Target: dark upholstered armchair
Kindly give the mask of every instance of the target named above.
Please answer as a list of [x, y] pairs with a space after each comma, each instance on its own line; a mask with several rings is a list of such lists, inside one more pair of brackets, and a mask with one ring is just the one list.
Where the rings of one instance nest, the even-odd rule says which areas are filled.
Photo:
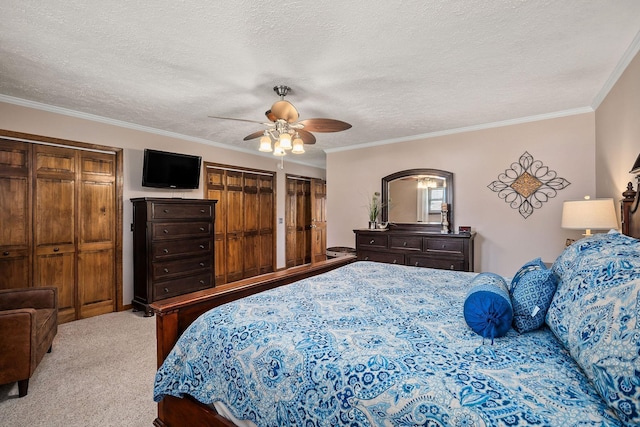
[[0, 385], [18, 381], [19, 397], [27, 395], [29, 380], [46, 352], [50, 352], [53, 340], [57, 332], [57, 312], [58, 306], [57, 289], [52, 287], [41, 287], [37, 288], [28, 288], [4, 290], [0, 290]]

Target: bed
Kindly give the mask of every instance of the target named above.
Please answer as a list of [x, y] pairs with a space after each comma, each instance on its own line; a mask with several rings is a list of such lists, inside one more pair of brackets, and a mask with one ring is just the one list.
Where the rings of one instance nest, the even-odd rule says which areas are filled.
[[[424, 426], [627, 426], [640, 424], [640, 323], [636, 326], [640, 310], [640, 241], [613, 231], [584, 239], [567, 248], [545, 275], [556, 278], [556, 289], [544, 311], [542, 327], [521, 334], [510, 327], [504, 336], [492, 340], [482, 337], [468, 327], [464, 303], [473, 297], [474, 282], [483, 275], [340, 259], [253, 279], [156, 304], [159, 368], [153, 393], [158, 405], [157, 426], [201, 425], [222, 426], [244, 425], [275, 426]], [[623, 210], [623, 230], [634, 229], [632, 209]], [[544, 272], [528, 263], [523, 266], [524, 274]]]

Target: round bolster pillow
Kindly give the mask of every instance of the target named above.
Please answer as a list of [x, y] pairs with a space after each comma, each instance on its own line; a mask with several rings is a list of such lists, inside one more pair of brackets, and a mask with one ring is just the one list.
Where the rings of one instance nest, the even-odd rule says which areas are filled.
[[500, 276], [494, 273], [485, 272], [479, 274], [473, 278], [467, 295], [464, 302], [464, 318], [469, 327], [475, 332], [485, 338], [490, 338], [493, 344], [493, 339], [499, 337], [504, 336], [510, 328], [513, 320], [513, 310], [505, 280]]

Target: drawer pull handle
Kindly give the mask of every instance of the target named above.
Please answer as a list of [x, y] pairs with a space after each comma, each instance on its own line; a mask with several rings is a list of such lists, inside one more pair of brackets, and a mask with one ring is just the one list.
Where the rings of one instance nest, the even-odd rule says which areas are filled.
[[199, 245], [200, 249], [205, 249], [205, 246], [203, 245]]
[[60, 249], [58, 247], [54, 247], [56, 248], [53, 248], [53, 252], [59, 252]]
[[169, 269], [165, 268], [162, 270], [166, 273], [169, 273]]
[[169, 250], [165, 248], [164, 250], [163, 248], [163, 252], [166, 254], [169, 253]]
[[205, 213], [205, 209], [201, 209], [200, 211], [201, 213]]
[[375, 243], [375, 239], [371, 239], [369, 243], [370, 244], [374, 244]]
[[369, 257], [367, 256], [365, 256], [364, 260], [367, 261], [369, 260]]
[[397, 261], [395, 258], [393, 261], [393, 264], [396, 264], [397, 262]]
[[165, 294], [166, 293], [170, 292], [169, 291], [169, 290], [166, 286], [164, 289]]
[[7, 256], [11, 253], [7, 251], [3, 252], [4, 257], [5, 256]]
[[203, 267], [206, 265], [202, 262], [198, 264], [202, 267]]
[[169, 231], [166, 229], [164, 229], [163, 232], [165, 234], [169, 234]]
[[168, 209], [164, 209], [163, 212], [165, 213], [169, 213], [169, 210]]
[[403, 246], [407, 247], [405, 246], [407, 246], [407, 242], [405, 242], [407, 241], [403, 242]]
[[205, 228], [204, 227], [200, 227], [200, 231], [204, 232], [205, 230]]
[[445, 246], [447, 245], [443, 244], [442, 244], [441, 248], [444, 249], [445, 249]]
[[205, 281], [204, 280], [200, 280], [199, 283], [203, 285], [205, 284]]
[[416, 268], [417, 267], [419, 266], [419, 262], [417, 260], [415, 263]]
[[451, 265], [450, 268], [452, 270], [454, 270], [454, 265]]

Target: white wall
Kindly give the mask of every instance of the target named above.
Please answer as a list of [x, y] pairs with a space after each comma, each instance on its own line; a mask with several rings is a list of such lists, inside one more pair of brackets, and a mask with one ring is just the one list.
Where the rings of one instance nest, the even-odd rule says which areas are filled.
[[[566, 238], [580, 238], [580, 232], [564, 230], [559, 226], [563, 200], [580, 199], [586, 195], [595, 196], [595, 113], [584, 113], [570, 116], [422, 139], [414, 141], [329, 153], [327, 159], [328, 246], [355, 246], [353, 229], [367, 227], [366, 202], [373, 191], [380, 191], [382, 177], [401, 170], [416, 168], [433, 168], [454, 172], [454, 226], [469, 225], [477, 232], [475, 246], [475, 271], [491, 271], [505, 275], [513, 275], [524, 262], [539, 256], [545, 261], [552, 261], [563, 251]], [[493, 181], [526, 151], [571, 184], [525, 219], [487, 187]]]
[[[132, 205], [128, 199], [139, 197], [165, 197], [204, 198], [203, 179], [198, 190], [172, 191], [141, 187], [144, 148], [148, 148], [203, 156], [203, 161], [239, 166], [276, 172], [276, 180], [277, 218], [284, 218], [285, 206], [285, 173], [325, 179], [325, 170], [293, 163], [285, 159], [285, 170], [279, 170], [277, 166], [280, 161], [273, 156], [257, 155], [216, 147], [188, 140], [118, 126], [57, 113], [0, 102], [0, 129], [115, 147], [124, 149], [123, 163], [123, 304], [130, 304], [133, 297], [133, 273], [132, 234], [129, 227], [132, 222]], [[285, 268], [285, 225], [277, 223], [277, 268]]]
[[620, 192], [624, 190], [628, 182], [632, 180], [637, 190], [637, 182], [634, 177], [628, 173], [640, 153], [640, 53], [632, 60], [596, 111], [596, 153], [597, 197], [612, 197], [616, 200], [621, 198]]

